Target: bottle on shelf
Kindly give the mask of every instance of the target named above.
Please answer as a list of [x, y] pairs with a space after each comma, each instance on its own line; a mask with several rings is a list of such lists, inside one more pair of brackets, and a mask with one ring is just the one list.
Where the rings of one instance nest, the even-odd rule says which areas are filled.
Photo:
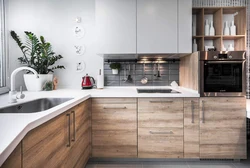
[[234, 48], [232, 44], [229, 45], [227, 50], [230, 51], [234, 51]]
[[216, 35], [215, 34], [215, 30], [213, 25], [213, 21], [210, 21], [209, 35], [212, 36]]
[[196, 39], [194, 39], [192, 47], [193, 52], [196, 52], [197, 50], [197, 46]]
[[194, 22], [192, 22], [192, 35], [195, 36], [196, 36], [196, 26]]
[[230, 31], [230, 35], [234, 35], [232, 36], [236, 35], [236, 26], [234, 25], [234, 21], [231, 22]]
[[207, 18], [205, 21], [205, 36], [208, 36], [209, 34], [209, 24]]
[[228, 22], [226, 20], [224, 27], [224, 35], [229, 35], [229, 29]]

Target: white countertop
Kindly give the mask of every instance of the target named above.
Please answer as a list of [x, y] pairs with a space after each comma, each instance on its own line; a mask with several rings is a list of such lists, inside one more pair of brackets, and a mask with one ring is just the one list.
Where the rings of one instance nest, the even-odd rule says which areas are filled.
[[[199, 97], [198, 92], [180, 87], [174, 90], [181, 92], [182, 93], [151, 93], [147, 94], [143, 93], [138, 94], [135, 88], [153, 88], [157, 89], [170, 88], [172, 87], [106, 87], [103, 89], [79, 90], [65, 89], [61, 89], [53, 91], [31, 92], [23, 92], [26, 96], [23, 100], [18, 100], [18, 104], [40, 98], [64, 98], [68, 97], [73, 99], [45, 111], [34, 113], [18, 113], [20, 114], [12, 113], [0, 113], [0, 135], [1, 139], [0, 144], [0, 167], [15, 148], [29, 131], [71, 108], [83, 101], [91, 97]], [[13, 105], [8, 103], [8, 94], [3, 94], [5, 95], [0, 95], [0, 108]]]

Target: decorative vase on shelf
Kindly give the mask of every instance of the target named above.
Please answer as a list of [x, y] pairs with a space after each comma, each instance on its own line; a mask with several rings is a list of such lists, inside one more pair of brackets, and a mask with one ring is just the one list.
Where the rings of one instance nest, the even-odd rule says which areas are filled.
[[236, 26], [234, 25], [234, 21], [232, 21], [230, 28], [230, 35], [234, 35], [232, 36], [236, 35]]
[[208, 36], [209, 34], [209, 24], [207, 18], [205, 21], [205, 36]]
[[224, 35], [229, 35], [229, 29], [228, 22], [226, 20], [224, 27]]
[[118, 69], [112, 69], [112, 74], [118, 74]]
[[197, 50], [197, 46], [196, 39], [194, 39], [192, 47], [193, 52], [196, 52]]
[[211, 21], [210, 24], [209, 34], [210, 36], [214, 36], [215, 34], [215, 30], [213, 25], [213, 21]]
[[228, 51], [234, 51], [234, 48], [232, 44], [231, 43], [228, 47]]
[[196, 36], [196, 27], [194, 21], [192, 24], [192, 35], [195, 36]]

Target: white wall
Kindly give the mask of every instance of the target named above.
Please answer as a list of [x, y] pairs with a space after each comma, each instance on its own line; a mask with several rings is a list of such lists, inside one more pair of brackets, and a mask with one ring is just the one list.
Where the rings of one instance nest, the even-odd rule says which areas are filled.
[[[8, 31], [13, 30], [24, 39], [24, 35], [23, 31], [31, 31], [38, 35], [43, 35], [47, 41], [51, 42], [54, 50], [57, 54], [61, 54], [64, 58], [59, 61], [59, 63], [65, 66], [66, 70], [56, 70], [55, 74], [59, 79], [59, 87], [81, 89], [81, 78], [87, 73], [92, 76], [96, 76], [99, 68], [102, 68], [103, 64], [103, 60], [100, 56], [96, 55], [95, 44], [95, 0], [21, 0], [6, 0], [7, 12], [7, 27]], [[21, 66], [17, 60], [18, 57], [22, 56], [21, 52], [13, 39], [9, 35], [9, 40], [10, 73], [12, 72], [15, 68]], [[85, 36], [81, 39], [76, 38], [73, 33], [73, 29], [76, 24], [75, 19], [79, 15], [82, 19], [82, 26], [86, 32]], [[85, 45], [86, 51], [84, 55], [78, 57], [75, 53], [74, 44]], [[75, 71], [75, 64], [82, 60], [86, 62], [86, 68], [83, 72], [79, 73]], [[23, 80], [22, 75], [18, 74], [16, 88], [21, 84], [23, 85]]]

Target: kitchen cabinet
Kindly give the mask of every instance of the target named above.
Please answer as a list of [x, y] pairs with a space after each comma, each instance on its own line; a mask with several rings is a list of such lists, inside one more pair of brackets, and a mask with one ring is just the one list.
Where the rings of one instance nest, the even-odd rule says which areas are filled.
[[177, 53], [178, 51], [178, 1], [174, 0], [137, 0], [137, 53]]
[[192, 0], [178, 0], [178, 53], [192, 53]]
[[22, 163], [21, 148], [21, 143], [18, 144], [18, 145], [7, 159], [3, 164], [1, 167], [2, 168], [22, 168], [21, 163]]
[[90, 111], [90, 100], [88, 100], [58, 116], [36, 128], [28, 133], [25, 137], [22, 142], [23, 168], [36, 167], [77, 167], [81, 167], [85, 165], [90, 155], [90, 139], [89, 135], [90, 127], [90, 119], [89, 115]]
[[97, 53], [104, 54], [115, 54], [119, 53], [126, 54], [136, 54], [136, 0], [95, 0], [96, 9], [96, 27], [97, 39]]
[[92, 157], [103, 157], [126, 158], [133, 158], [137, 157], [137, 98], [93, 98], [92, 101]]
[[183, 98], [138, 98], [138, 157], [141, 158], [183, 158]]
[[200, 98], [200, 158], [225, 159], [246, 159], [247, 154], [246, 149], [246, 105], [246, 101], [245, 97], [207, 97], [203, 98]]
[[199, 138], [200, 140], [199, 133], [200, 126], [199, 119], [199, 98], [184, 98], [184, 158], [198, 158], [200, 157]]

